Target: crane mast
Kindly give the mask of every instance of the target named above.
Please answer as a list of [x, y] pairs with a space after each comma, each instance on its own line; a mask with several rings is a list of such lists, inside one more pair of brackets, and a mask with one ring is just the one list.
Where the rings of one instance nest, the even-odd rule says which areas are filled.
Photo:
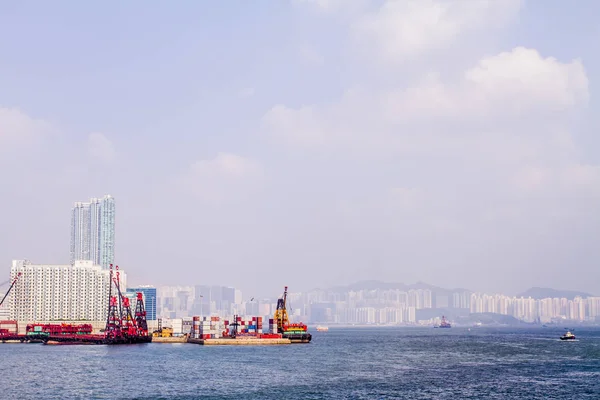
[[277, 308], [274, 315], [274, 319], [276, 319], [277, 323], [278, 333], [283, 333], [285, 325], [286, 327], [289, 323], [288, 315], [286, 307], [287, 305], [287, 296], [288, 286], [284, 286], [284, 292], [282, 298], [279, 298], [277, 304]]
[[8, 290], [0, 302], [0, 306], [2, 305], [5, 300], [16, 283], [22, 274], [21, 272], [18, 272], [17, 276], [16, 276]]

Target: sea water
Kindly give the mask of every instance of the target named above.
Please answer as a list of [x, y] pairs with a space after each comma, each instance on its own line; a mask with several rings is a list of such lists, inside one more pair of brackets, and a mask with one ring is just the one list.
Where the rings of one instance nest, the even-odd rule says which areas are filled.
[[343, 399], [600, 399], [600, 329], [584, 328], [574, 330], [579, 341], [563, 342], [558, 339], [565, 329], [555, 328], [460, 328], [443, 329], [423, 328], [330, 328], [328, 332], [313, 332], [313, 343], [276, 346], [204, 346], [189, 344], [150, 344], [119, 346], [47, 346], [39, 344], [0, 344], [0, 398], [7, 399]]

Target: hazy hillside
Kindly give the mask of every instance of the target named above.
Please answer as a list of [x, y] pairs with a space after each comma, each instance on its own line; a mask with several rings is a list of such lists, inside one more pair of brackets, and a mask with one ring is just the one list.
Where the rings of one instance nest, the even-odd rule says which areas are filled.
[[383, 290], [397, 289], [401, 290], [422, 289], [429, 289], [436, 295], [446, 295], [452, 292], [459, 291], [469, 291], [466, 289], [448, 289], [439, 287], [422, 282], [418, 282], [414, 284], [396, 283], [385, 282], [376, 280], [364, 280], [366, 281], [361, 281], [345, 286], [339, 286], [327, 289], [327, 291], [338, 292], [346, 292], [352, 290], [374, 290], [378, 289]]

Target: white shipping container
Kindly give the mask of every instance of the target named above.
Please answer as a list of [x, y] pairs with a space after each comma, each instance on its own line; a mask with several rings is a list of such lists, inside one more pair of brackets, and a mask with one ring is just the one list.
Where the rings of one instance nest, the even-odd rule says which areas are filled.
[[172, 322], [173, 334], [175, 335], [182, 334], [183, 332], [183, 321], [180, 317], [179, 319], [173, 319]]

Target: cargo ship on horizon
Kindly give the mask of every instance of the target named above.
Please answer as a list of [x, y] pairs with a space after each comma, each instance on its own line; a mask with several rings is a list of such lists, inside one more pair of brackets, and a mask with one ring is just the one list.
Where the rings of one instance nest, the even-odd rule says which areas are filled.
[[440, 324], [434, 327], [437, 328], [450, 328], [453, 326], [446, 320], [445, 316], [442, 316], [442, 319]]

